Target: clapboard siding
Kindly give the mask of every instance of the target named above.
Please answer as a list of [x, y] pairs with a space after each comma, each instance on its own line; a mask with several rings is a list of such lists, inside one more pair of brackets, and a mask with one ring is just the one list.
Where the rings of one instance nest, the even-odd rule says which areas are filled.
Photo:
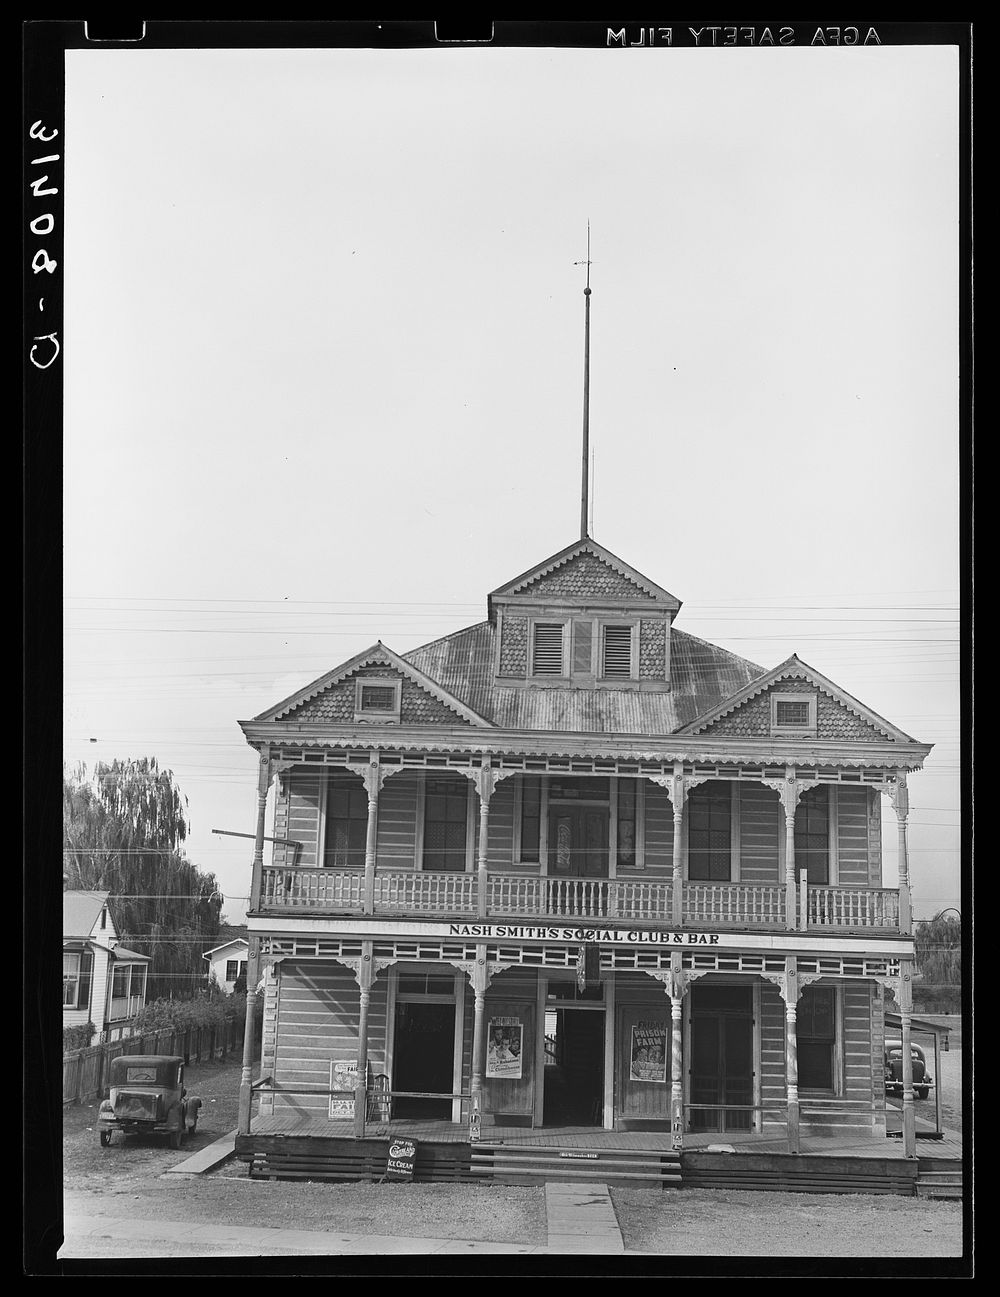
[[[668, 876], [672, 875], [673, 837], [673, 817], [672, 804], [664, 788], [648, 781], [644, 785], [644, 858], [645, 872]], [[625, 876], [629, 871], [619, 868], [618, 875]]]
[[869, 815], [868, 788], [840, 788], [833, 790], [836, 797], [838, 873], [839, 886], [868, 886], [870, 881], [869, 860]]
[[[331, 1062], [353, 1062], [357, 1059], [360, 989], [350, 971], [334, 962], [284, 963], [279, 968], [278, 981], [274, 1075], [276, 1084], [285, 1088], [328, 1086]], [[386, 1072], [387, 979], [378, 977], [372, 986], [368, 1024], [368, 1057], [373, 1073]], [[285, 1106], [325, 1116], [329, 1103], [323, 1095], [285, 1097], [275, 1095], [275, 1110]]]
[[764, 1107], [763, 1124], [765, 1133], [774, 1133], [774, 1127], [785, 1128], [786, 1080], [785, 1043], [785, 1004], [776, 985], [766, 981], [761, 984], [760, 1019], [760, 1086], [761, 1102]]
[[[515, 783], [520, 780], [521, 776], [511, 776], [497, 784], [490, 800], [488, 835], [488, 866], [508, 873], [513, 868], [519, 868], [514, 856], [515, 832]], [[538, 863], [524, 867], [529, 871], [538, 872]], [[476, 832], [476, 852], [478, 856], [478, 822]], [[476, 812], [478, 817], [478, 798]]]
[[753, 884], [776, 884], [779, 880], [779, 842], [783, 827], [780, 803], [777, 793], [765, 786], [749, 783], [738, 785], [740, 836], [740, 855], [739, 876], [741, 882]]
[[401, 772], [386, 779], [379, 796], [378, 807], [377, 864], [387, 868], [414, 868], [416, 853], [416, 827], [419, 797], [422, 792], [417, 774]]
[[318, 863], [318, 846], [322, 795], [325, 776], [318, 773], [293, 771], [285, 794], [286, 810], [286, 836], [299, 845], [295, 859], [297, 864], [306, 867], [315, 867]]

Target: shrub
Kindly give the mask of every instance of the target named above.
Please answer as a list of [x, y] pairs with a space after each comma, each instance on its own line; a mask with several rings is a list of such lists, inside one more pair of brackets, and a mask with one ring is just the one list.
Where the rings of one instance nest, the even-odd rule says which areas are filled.
[[85, 1048], [89, 1046], [97, 1030], [95, 1024], [90, 1022], [63, 1029], [63, 1053]]

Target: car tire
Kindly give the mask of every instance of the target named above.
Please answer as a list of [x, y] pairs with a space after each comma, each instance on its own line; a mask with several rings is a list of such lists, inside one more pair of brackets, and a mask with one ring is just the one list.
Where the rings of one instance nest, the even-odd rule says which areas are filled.
[[914, 1092], [915, 1096], [918, 1100], [927, 1100], [929, 1092], [928, 1087], [916, 1087]]
[[112, 1139], [112, 1132], [109, 1130], [103, 1130], [99, 1132], [100, 1147], [104, 1148], [109, 1147]]
[[188, 1128], [188, 1135], [192, 1137], [195, 1133], [197, 1128], [197, 1119], [193, 1120]]

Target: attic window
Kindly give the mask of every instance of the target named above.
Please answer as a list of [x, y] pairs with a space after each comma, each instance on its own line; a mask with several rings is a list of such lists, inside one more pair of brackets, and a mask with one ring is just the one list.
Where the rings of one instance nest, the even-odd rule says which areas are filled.
[[401, 681], [397, 679], [381, 679], [361, 677], [357, 680], [355, 706], [355, 722], [398, 722], [400, 715]]
[[791, 693], [776, 693], [771, 695], [771, 734], [794, 736], [801, 735], [816, 736], [817, 701], [815, 694]]
[[603, 626], [603, 654], [602, 675], [606, 678], [632, 678], [632, 645], [633, 635], [631, 626], [618, 624]]
[[549, 675], [560, 676], [564, 674], [563, 660], [564, 650], [564, 625], [560, 623], [535, 623], [533, 629], [532, 654], [532, 674], [537, 675]]

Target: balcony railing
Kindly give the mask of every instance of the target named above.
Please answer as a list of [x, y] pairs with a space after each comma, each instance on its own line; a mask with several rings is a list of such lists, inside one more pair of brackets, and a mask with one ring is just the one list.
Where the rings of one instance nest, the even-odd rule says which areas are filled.
[[[896, 932], [900, 930], [899, 893], [891, 889], [812, 886], [798, 893], [792, 924], [787, 919], [788, 894], [784, 885], [707, 883], [686, 881], [683, 886], [683, 922], [687, 925], [781, 931], [790, 926], [837, 931], [860, 929]], [[668, 923], [672, 921], [672, 882], [668, 879], [563, 878], [490, 873], [486, 885], [486, 914], [495, 917], [590, 919]], [[382, 915], [415, 915], [474, 918], [479, 914], [479, 880], [474, 873], [379, 869], [373, 879], [372, 911]], [[264, 867], [259, 910], [272, 913], [304, 912], [338, 914], [364, 913], [365, 879], [363, 871], [294, 867]]]

